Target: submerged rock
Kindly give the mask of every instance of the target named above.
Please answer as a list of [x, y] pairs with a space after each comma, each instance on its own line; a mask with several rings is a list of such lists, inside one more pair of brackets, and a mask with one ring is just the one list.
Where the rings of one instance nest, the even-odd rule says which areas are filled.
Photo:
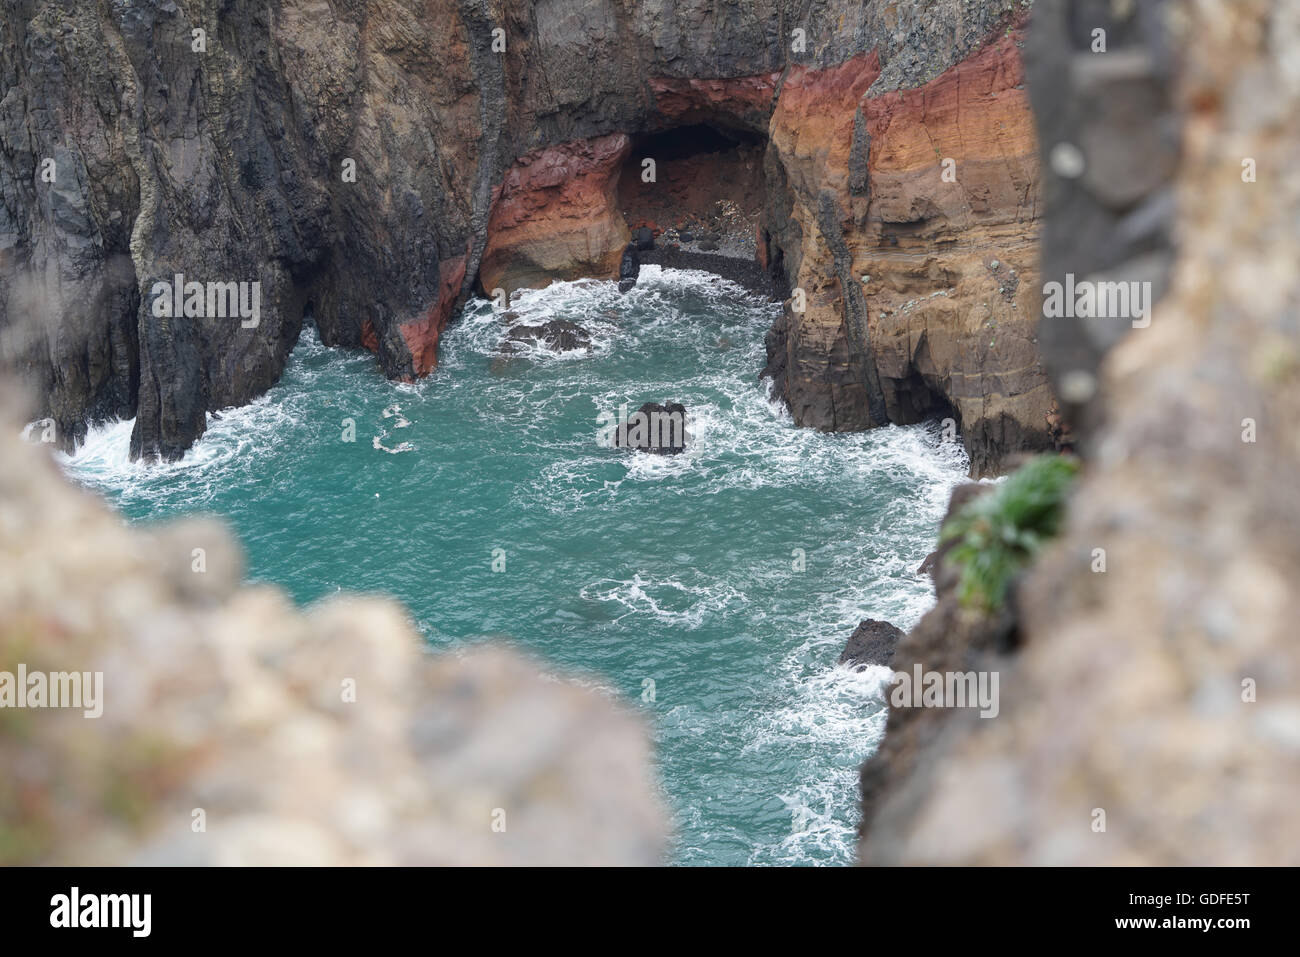
[[583, 327], [569, 320], [556, 319], [541, 325], [532, 325], [522, 324], [511, 327], [507, 332], [503, 352], [511, 352], [516, 350], [518, 344], [536, 343], [555, 352], [565, 352], [582, 350], [591, 351], [592, 345], [590, 333]]
[[901, 630], [888, 622], [870, 619], [864, 619], [851, 635], [837, 663], [851, 665], [854, 670], [862, 670], [870, 666], [888, 666], [892, 660], [896, 646], [904, 634]]

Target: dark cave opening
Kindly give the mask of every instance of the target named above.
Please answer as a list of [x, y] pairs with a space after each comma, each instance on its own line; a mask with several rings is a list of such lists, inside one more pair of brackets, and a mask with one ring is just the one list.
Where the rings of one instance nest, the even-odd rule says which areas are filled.
[[723, 128], [706, 124], [691, 124], [638, 135], [633, 141], [633, 152], [657, 158], [661, 161], [680, 159], [695, 155], [727, 152], [745, 144], [763, 147], [763, 138], [751, 132]]
[[950, 390], [937, 380], [934, 371], [936, 367], [930, 352], [928, 336], [923, 333], [913, 349], [904, 377], [885, 377], [887, 411], [891, 422], [901, 425], [906, 425], [924, 422], [942, 422], [947, 419], [953, 420], [959, 433], [961, 428], [961, 415], [948, 397]]
[[892, 392], [889, 411], [890, 421], [902, 425], [914, 424], [926, 421], [953, 419], [960, 429], [960, 418], [957, 411], [943, 392], [930, 384], [914, 365], [909, 368], [906, 378], [888, 380]]
[[638, 135], [619, 175], [618, 205], [630, 229], [648, 227], [656, 238], [696, 251], [713, 252], [753, 260], [757, 250], [756, 235], [765, 200], [763, 158], [767, 143], [761, 135], [743, 130], [704, 124], [694, 124]]

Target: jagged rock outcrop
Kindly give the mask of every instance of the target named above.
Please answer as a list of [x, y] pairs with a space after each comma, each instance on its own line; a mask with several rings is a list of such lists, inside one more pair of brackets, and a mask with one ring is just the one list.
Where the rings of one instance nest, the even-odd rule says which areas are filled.
[[680, 403], [669, 401], [662, 403], [647, 402], [612, 430], [611, 446], [660, 455], [675, 455], [685, 452], [693, 438], [690, 431], [690, 422], [686, 408]]
[[583, 327], [569, 320], [555, 319], [539, 325], [518, 324], [507, 330], [505, 343], [502, 348], [503, 352], [514, 350], [516, 344], [529, 344], [538, 343], [555, 352], [564, 352], [584, 350], [591, 351], [592, 343], [589, 331]]
[[888, 666], [893, 658], [898, 641], [903, 637], [903, 632], [891, 623], [870, 619], [864, 619], [850, 636], [837, 664], [848, 665], [856, 670], [872, 666]]
[[[927, 711], [910, 719], [918, 732], [892, 743], [894, 715], [881, 752], [864, 767], [863, 861], [876, 864], [1295, 865], [1300, 862], [1300, 652], [1293, 635], [1300, 604], [1300, 502], [1292, 488], [1300, 460], [1300, 361], [1294, 306], [1300, 295], [1300, 189], [1288, 172], [1300, 145], [1293, 118], [1300, 105], [1295, 59], [1300, 49], [1300, 20], [1290, 6], [1251, 1], [1117, 6], [1077, 0], [1039, 0], [1033, 27], [1041, 70], [1031, 72], [1051, 201], [1045, 260], [1087, 274], [1104, 255], [1131, 276], [1142, 274], [1135, 262], [1177, 236], [1166, 293], [1145, 328], [1132, 329], [1106, 351], [1096, 329], [1040, 338], [1052, 369], [1095, 369], [1095, 393], [1072, 405], [1085, 414], [1085, 469], [1070, 502], [1065, 530], [1016, 589], [1018, 651], [1001, 651], [988, 622], [924, 648], [944, 600], [899, 647], [913, 647], [931, 669], [975, 661], [1000, 670], [1001, 709], [994, 721], [961, 711]], [[1148, 160], [1174, 177], [1158, 184], [1079, 176], [1083, 170], [1141, 169]], [[1097, 73], [1159, 92], [1119, 109], [1111, 82], [1072, 84]], [[1127, 233], [1111, 190], [1130, 190], [1130, 209], [1151, 231]], [[1180, 132], [1174, 164], [1153, 142], [1149, 129]], [[1176, 196], [1172, 221], [1146, 205], [1168, 189]], [[1066, 135], [1079, 152], [1053, 168], [1051, 154]], [[1108, 53], [1091, 53], [1094, 27], [1108, 29]], [[1120, 250], [1102, 249], [1112, 229], [1131, 240]], [[1110, 67], [1072, 65], [1092, 56], [1118, 57]], [[1059, 127], [1060, 116], [1089, 117], [1083, 127]], [[1068, 235], [1078, 225], [1076, 261]]]
[[278, 588], [241, 586], [242, 557], [223, 526], [191, 519], [146, 533], [126, 527], [100, 500], [68, 483], [49, 456], [49, 447], [20, 443], [10, 389], [0, 390], [0, 673], [102, 672], [93, 719], [80, 708], [0, 708], [0, 864], [189, 865], [656, 864], [665, 852], [665, 819], [642, 722], [602, 694], [548, 677], [541, 666], [505, 649], [484, 647], [457, 654], [429, 655], [403, 611], [386, 600], [335, 599], [302, 614]]

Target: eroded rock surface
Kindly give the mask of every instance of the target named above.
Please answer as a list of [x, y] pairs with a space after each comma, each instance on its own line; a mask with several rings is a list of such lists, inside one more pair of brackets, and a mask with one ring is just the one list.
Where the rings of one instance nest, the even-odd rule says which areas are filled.
[[631, 147], [627, 135], [614, 135], [552, 147], [524, 156], [509, 170], [488, 224], [488, 244], [479, 275], [485, 290], [503, 289], [509, 293], [521, 288], [592, 276], [603, 279], [617, 275], [624, 248], [630, 239], [630, 231], [615, 209], [614, 197], [622, 162]]

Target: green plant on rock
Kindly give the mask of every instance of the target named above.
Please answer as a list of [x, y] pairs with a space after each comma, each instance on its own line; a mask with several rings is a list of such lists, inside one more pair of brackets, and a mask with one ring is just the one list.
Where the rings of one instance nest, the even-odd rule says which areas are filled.
[[959, 569], [958, 597], [963, 605], [991, 613], [1001, 609], [1013, 578], [1030, 563], [1043, 544], [1057, 535], [1064, 512], [1064, 502], [1078, 472], [1078, 460], [1060, 455], [1043, 455], [1030, 460], [991, 492], [967, 504], [945, 524], [940, 539], [942, 543], [955, 542], [945, 558]]

